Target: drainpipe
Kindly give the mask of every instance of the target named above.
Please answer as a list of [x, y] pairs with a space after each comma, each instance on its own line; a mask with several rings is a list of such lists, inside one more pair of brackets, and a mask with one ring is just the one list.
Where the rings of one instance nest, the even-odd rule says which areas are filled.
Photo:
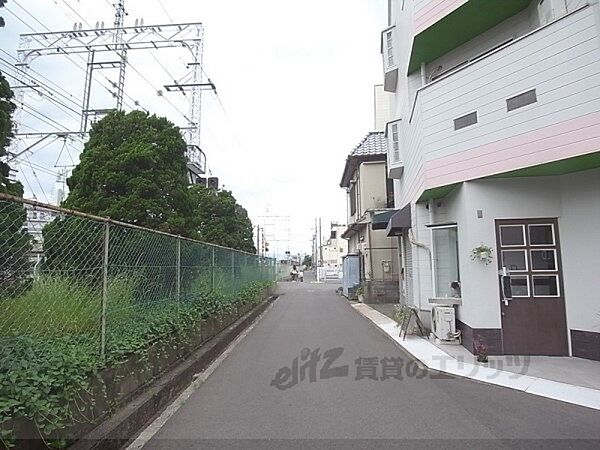
[[427, 83], [426, 70], [426, 66], [425, 62], [422, 62], [420, 67], [421, 71], [421, 80], [422, 86], [425, 86]]
[[[416, 240], [414, 237], [414, 233], [411, 227], [408, 232], [409, 242], [413, 245], [419, 248], [423, 249], [428, 253], [430, 261], [430, 268], [432, 276], [432, 282], [433, 280], [433, 259], [431, 249], [425, 244]], [[419, 292], [418, 299], [418, 306], [420, 310], [422, 305], [421, 298], [421, 286], [420, 267], [417, 271], [417, 283]], [[433, 223], [433, 200], [429, 200], [429, 217], [430, 223]], [[415, 228], [418, 228], [418, 214], [415, 214]], [[417, 263], [418, 261], [418, 253], [417, 256]]]

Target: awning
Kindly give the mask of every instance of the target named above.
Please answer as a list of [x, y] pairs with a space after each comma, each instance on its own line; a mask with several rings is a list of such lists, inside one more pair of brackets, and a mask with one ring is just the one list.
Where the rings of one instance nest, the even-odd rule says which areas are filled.
[[389, 221], [386, 228], [387, 236], [399, 236], [403, 230], [411, 228], [411, 204], [409, 203], [400, 210], [394, 212]]
[[391, 217], [398, 211], [395, 210], [386, 211], [381, 213], [377, 213], [373, 215], [372, 224], [372, 230], [385, 230]]

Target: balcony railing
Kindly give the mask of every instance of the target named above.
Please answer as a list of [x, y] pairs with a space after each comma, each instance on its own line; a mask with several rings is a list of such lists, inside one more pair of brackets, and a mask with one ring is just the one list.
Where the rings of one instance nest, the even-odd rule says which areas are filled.
[[[402, 124], [402, 150], [406, 166], [417, 172], [426, 165], [426, 178], [437, 183], [456, 182], [542, 163], [549, 160], [567, 157], [565, 144], [582, 136], [568, 130], [580, 130], [591, 115], [600, 113], [600, 61], [598, 57], [598, 26], [595, 19], [596, 6], [585, 6], [477, 58], [417, 90], [410, 116]], [[560, 137], [562, 147], [556, 151], [552, 150], [557, 141], [553, 136]]]

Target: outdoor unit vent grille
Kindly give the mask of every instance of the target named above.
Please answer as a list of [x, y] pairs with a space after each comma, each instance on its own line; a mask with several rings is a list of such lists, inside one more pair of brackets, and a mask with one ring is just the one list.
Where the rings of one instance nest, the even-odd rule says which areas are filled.
[[457, 130], [476, 124], [478, 121], [477, 111], [473, 112], [463, 116], [456, 119], [454, 119], [454, 129]]
[[536, 89], [531, 90], [526, 92], [510, 98], [506, 100], [507, 106], [507, 111], [511, 111], [528, 105], [537, 102]]

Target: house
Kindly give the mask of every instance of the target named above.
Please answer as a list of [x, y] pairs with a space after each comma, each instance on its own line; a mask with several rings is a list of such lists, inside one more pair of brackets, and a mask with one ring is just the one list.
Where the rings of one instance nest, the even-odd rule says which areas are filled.
[[340, 185], [347, 192], [348, 226], [341, 236], [348, 241], [348, 255], [358, 255], [359, 263], [359, 281], [364, 289], [365, 303], [395, 303], [399, 302], [397, 239], [387, 237], [385, 227], [387, 220], [382, 220], [382, 216], [388, 217], [393, 212], [393, 186], [386, 174], [387, 142], [383, 132], [370, 132], [356, 148], [347, 157]]
[[341, 236], [346, 229], [346, 226], [333, 221], [330, 226], [330, 234], [329, 238], [323, 246], [320, 255], [322, 255], [322, 266], [335, 269], [341, 270], [343, 258], [348, 252], [348, 242]]
[[[460, 295], [462, 304], [457, 307], [457, 327], [462, 331], [463, 345], [472, 352], [474, 341], [487, 345], [490, 354], [565, 355], [600, 360], [600, 282], [598, 276], [600, 245], [600, 124], [600, 4], [596, 1], [574, 0], [504, 0], [498, 3], [484, 0], [388, 0], [388, 26], [381, 34], [385, 90], [394, 94], [393, 117], [386, 127], [388, 176], [393, 178], [396, 212], [387, 223], [387, 236], [397, 236], [403, 277], [399, 286], [407, 303], [417, 306], [426, 318], [431, 298]], [[461, 284], [458, 290], [449, 286], [454, 282]]]

